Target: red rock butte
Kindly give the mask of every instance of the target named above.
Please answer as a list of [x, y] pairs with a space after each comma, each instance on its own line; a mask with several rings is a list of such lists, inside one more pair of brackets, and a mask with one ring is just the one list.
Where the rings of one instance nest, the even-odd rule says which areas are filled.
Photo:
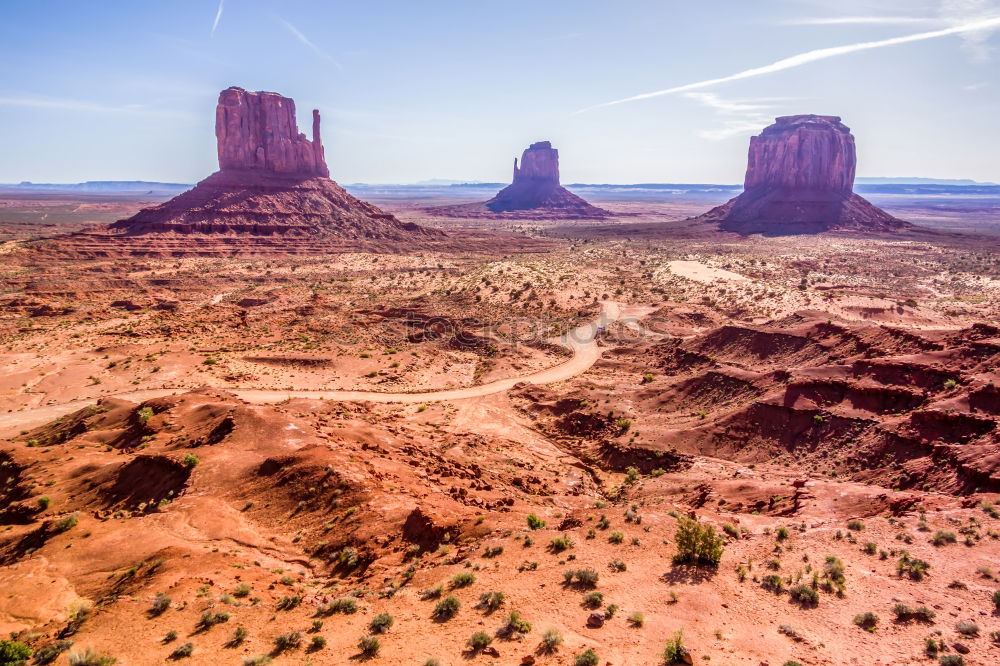
[[112, 256], [123, 254], [158, 256], [211, 256], [253, 253], [282, 253], [305, 254], [356, 249], [390, 250], [404, 246], [409, 250], [446, 237], [442, 231], [400, 221], [375, 206], [353, 197], [330, 178], [320, 134], [320, 114], [313, 110], [311, 140], [298, 130], [294, 101], [273, 92], [251, 92], [233, 86], [220, 93], [216, 114], [216, 134], [220, 169], [184, 193], [98, 231], [70, 235], [53, 243], [54, 252], [90, 256]]
[[473, 204], [435, 208], [435, 212], [451, 216], [486, 217], [503, 216], [548, 219], [601, 218], [611, 215], [609, 211], [594, 206], [560, 185], [558, 150], [548, 141], [532, 143], [523, 153], [520, 162], [515, 157], [512, 183], [491, 199], [481, 204]]
[[856, 151], [854, 137], [838, 116], [797, 115], [776, 118], [776, 122], [751, 139], [743, 194], [702, 216], [706, 220], [718, 222], [720, 229], [742, 233], [784, 234], [813, 233], [838, 229], [887, 232], [904, 228], [910, 225], [888, 214], [853, 192], [856, 167]]

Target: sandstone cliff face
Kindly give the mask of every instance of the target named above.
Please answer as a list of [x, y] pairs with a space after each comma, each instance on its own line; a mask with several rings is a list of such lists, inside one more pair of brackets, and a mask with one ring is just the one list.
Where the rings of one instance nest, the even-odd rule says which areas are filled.
[[216, 112], [216, 132], [220, 170], [260, 170], [286, 176], [312, 176], [329, 177], [320, 135], [320, 118], [318, 110], [313, 111], [312, 141], [298, 131], [294, 101], [273, 92], [249, 92], [237, 86], [221, 91]]
[[815, 233], [834, 229], [848, 229], [868, 231], [891, 231], [908, 226], [853, 192], [856, 164], [855, 140], [849, 129], [837, 116], [797, 115], [776, 118], [776, 122], [751, 139], [743, 194], [706, 214], [703, 219], [720, 222], [720, 229], [746, 234], [753, 233], [776, 234]]
[[751, 138], [745, 184], [745, 190], [781, 188], [843, 193], [852, 193], [856, 167], [856, 152], [854, 138], [838, 116], [799, 115], [779, 118], [759, 135]]
[[520, 167], [515, 157], [513, 183], [533, 181], [559, 184], [558, 150], [553, 148], [548, 140], [532, 144], [523, 152]]

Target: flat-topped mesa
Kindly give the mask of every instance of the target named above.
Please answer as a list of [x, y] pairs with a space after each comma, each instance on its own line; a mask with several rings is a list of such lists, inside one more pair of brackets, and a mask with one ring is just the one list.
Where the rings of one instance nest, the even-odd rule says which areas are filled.
[[745, 185], [747, 191], [780, 188], [849, 194], [853, 191], [856, 166], [856, 153], [854, 137], [837, 116], [797, 115], [776, 118], [776, 123], [764, 129], [760, 135], [751, 138]]
[[878, 208], [853, 192], [857, 159], [854, 137], [838, 116], [808, 115], [782, 116], [756, 136], [751, 138], [743, 194], [701, 216], [706, 221], [718, 222], [720, 229], [745, 234], [806, 234], [838, 229], [862, 231], [894, 231], [910, 225]]
[[294, 100], [271, 92], [250, 92], [238, 87], [230, 87], [220, 93], [216, 114], [216, 131], [219, 165], [221, 171], [255, 171], [290, 177], [329, 177], [320, 135], [320, 118], [318, 110], [313, 110], [312, 141], [298, 130]]
[[529, 181], [559, 185], [559, 162], [558, 150], [553, 148], [550, 141], [542, 141], [531, 144], [522, 154], [520, 169], [516, 157], [514, 163], [513, 184]]

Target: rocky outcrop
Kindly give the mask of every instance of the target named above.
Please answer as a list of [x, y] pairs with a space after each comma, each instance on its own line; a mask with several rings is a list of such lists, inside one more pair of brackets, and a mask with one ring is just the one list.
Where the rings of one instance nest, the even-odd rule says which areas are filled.
[[438, 207], [429, 210], [436, 214], [453, 217], [480, 218], [557, 219], [604, 218], [612, 213], [592, 205], [560, 185], [558, 150], [548, 141], [532, 143], [523, 153], [520, 162], [515, 157], [512, 184], [501, 190], [495, 197], [483, 203]]
[[312, 140], [298, 131], [294, 101], [272, 92], [250, 92], [233, 86], [220, 93], [216, 114], [216, 134], [220, 170], [171, 200], [142, 210], [133, 217], [110, 224], [107, 234], [81, 234], [72, 241], [82, 245], [79, 254], [114, 256], [115, 248], [100, 249], [109, 245], [130, 254], [156, 254], [157, 242], [172, 256], [189, 254], [205, 256], [259, 251], [305, 253], [331, 251], [331, 240], [339, 242], [338, 249], [349, 243], [377, 244], [381, 248], [393, 243], [412, 245], [414, 241], [444, 238], [444, 232], [401, 221], [368, 203], [355, 198], [330, 179], [320, 134], [320, 112], [313, 110]]
[[560, 185], [558, 150], [553, 148], [549, 140], [531, 144], [523, 153], [520, 166], [515, 158], [512, 184], [499, 192], [495, 197], [484, 204], [487, 210], [497, 213], [524, 211], [533, 211], [551, 216], [588, 218], [605, 216], [609, 213], [588, 203], [580, 197], [570, 192]]
[[799, 115], [776, 118], [776, 122], [751, 139], [743, 194], [704, 215], [702, 219], [719, 223], [720, 229], [742, 233], [784, 234], [813, 233], [837, 229], [868, 231], [894, 231], [909, 225], [876, 207], [853, 192], [856, 164], [856, 152], [854, 138], [849, 129], [836, 116]]
[[230, 87], [220, 93], [216, 114], [216, 132], [220, 170], [257, 170], [289, 176], [314, 176], [329, 177], [320, 135], [320, 118], [318, 110], [313, 110], [312, 141], [298, 131], [294, 100], [271, 92], [250, 92], [238, 87]]

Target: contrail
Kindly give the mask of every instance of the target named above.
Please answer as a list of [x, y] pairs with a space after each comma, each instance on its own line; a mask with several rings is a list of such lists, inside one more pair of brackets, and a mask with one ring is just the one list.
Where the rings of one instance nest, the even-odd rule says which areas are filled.
[[213, 36], [220, 22], [223, 13], [224, 5], [224, 0], [220, 0], [211, 31], [211, 36]]
[[339, 69], [343, 69], [342, 64], [326, 52], [317, 46], [310, 40], [295, 26], [288, 21], [280, 18], [278, 19], [293, 36], [299, 41], [320, 56], [328, 60]]
[[786, 58], [764, 66], [747, 70], [723, 77], [693, 83], [590, 106], [575, 112], [577, 114], [594, 109], [700, 89], [723, 83], [760, 76], [801, 66], [817, 61], [851, 53], [954, 35], [986, 30], [1000, 27], [1000, 16], [955, 26], [939, 30], [919, 33], [882, 40], [814, 50]]

